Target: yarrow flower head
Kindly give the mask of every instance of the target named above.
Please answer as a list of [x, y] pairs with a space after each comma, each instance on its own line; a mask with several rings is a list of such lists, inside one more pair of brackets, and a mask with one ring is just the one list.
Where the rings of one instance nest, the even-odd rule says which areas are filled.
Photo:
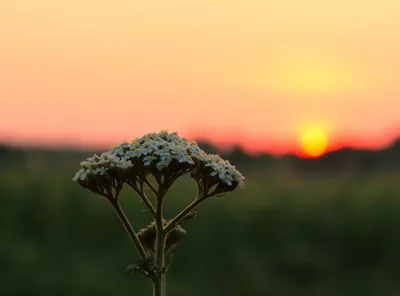
[[159, 133], [150, 133], [140, 138], [136, 138], [131, 143], [125, 142], [117, 146], [111, 148], [109, 152], [131, 163], [133, 167], [133, 173], [138, 179], [149, 174], [153, 175], [159, 183], [164, 182], [168, 188], [177, 178], [190, 171], [195, 165], [192, 154], [204, 152], [193, 142], [189, 142], [187, 139], [179, 137], [177, 133], [169, 133], [164, 130]]
[[[195, 179], [198, 184], [199, 190], [204, 195], [211, 195], [220, 194], [225, 192], [232, 191], [238, 186], [243, 187], [244, 185], [244, 176], [227, 160], [223, 160], [218, 154], [208, 154], [204, 153], [199, 155], [194, 156], [197, 164], [197, 168], [191, 172], [191, 177]], [[210, 192], [210, 191], [214, 186], [214, 190]]]
[[95, 154], [95, 155], [80, 163], [81, 169], [76, 174], [73, 180], [79, 183], [81, 186], [101, 195], [109, 198], [113, 197], [113, 189], [118, 190], [122, 190], [122, 184], [128, 175], [132, 167], [131, 163], [108, 152], [104, 152], [99, 156]]
[[[100, 180], [102, 184], [107, 180], [111, 180], [123, 182], [140, 182], [149, 174], [153, 175], [159, 184], [168, 189], [177, 178], [189, 172], [196, 181], [199, 187], [199, 193], [205, 196], [234, 190], [238, 185], [242, 187], [244, 183], [244, 177], [226, 160], [217, 155], [210, 155], [200, 149], [196, 142], [181, 137], [175, 132], [169, 134], [166, 130], [159, 133], [150, 133], [135, 139], [131, 142], [125, 142], [117, 146], [112, 147], [109, 151], [99, 156], [95, 156], [81, 163], [82, 168], [73, 179], [85, 187], [98, 191], [106, 188], [97, 188]], [[212, 192], [208, 192], [213, 186], [217, 188]]]

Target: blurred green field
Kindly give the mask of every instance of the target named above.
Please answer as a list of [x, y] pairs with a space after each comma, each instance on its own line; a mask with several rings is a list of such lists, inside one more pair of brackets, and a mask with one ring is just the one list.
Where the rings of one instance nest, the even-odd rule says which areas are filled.
[[[400, 173], [394, 170], [363, 174], [300, 174], [283, 167], [257, 169], [241, 165], [237, 167], [246, 175], [246, 187], [223, 197], [210, 199], [200, 206], [197, 218], [185, 224], [188, 234], [175, 252], [174, 262], [168, 276], [168, 294], [198, 296], [209, 295], [252, 296], [271, 295], [275, 296], [298, 295], [316, 296], [377, 295], [388, 296], [400, 295]], [[19, 165], [5, 164], [0, 167], [0, 227], [1, 231], [0, 254], [0, 295], [151, 295], [151, 283], [137, 275], [130, 275], [124, 271], [126, 266], [135, 262], [138, 257], [117, 217], [105, 200], [82, 188], [71, 180], [82, 158], [60, 159], [37, 155]], [[168, 197], [166, 212], [169, 218], [195, 196], [195, 186], [186, 177], [176, 184]], [[150, 220], [134, 193], [127, 188], [122, 195], [122, 204], [136, 230], [147, 225]]]

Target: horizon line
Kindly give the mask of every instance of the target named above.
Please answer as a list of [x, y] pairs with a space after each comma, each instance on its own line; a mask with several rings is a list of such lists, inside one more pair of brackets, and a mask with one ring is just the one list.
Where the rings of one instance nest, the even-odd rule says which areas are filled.
[[[228, 154], [236, 148], [238, 148], [246, 154], [250, 156], [270, 155], [275, 156], [295, 155], [302, 158], [319, 158], [325, 155], [339, 150], [348, 149], [367, 151], [381, 151], [389, 148], [396, 144], [400, 139], [400, 134], [392, 137], [383, 143], [372, 145], [365, 144], [363, 145], [356, 145], [344, 141], [328, 148], [323, 154], [317, 157], [310, 157], [301, 150], [287, 147], [288, 148], [280, 150], [266, 149], [261, 147], [257, 149], [247, 149], [240, 141], [234, 140], [226, 141], [221, 141], [210, 139], [204, 136], [199, 136], [189, 139], [198, 143], [199, 144], [206, 144], [211, 146], [216, 149], [216, 152], [222, 154]], [[78, 143], [69, 141], [56, 142], [48, 141], [23, 141], [19, 140], [9, 141], [0, 138], [0, 147], [8, 147], [16, 149], [27, 149], [50, 150], [54, 151], [61, 150], [71, 150], [84, 152], [88, 152], [92, 149], [96, 150], [107, 150], [114, 144], [99, 143], [95, 143], [79, 145]], [[283, 146], [278, 144], [277, 144], [274, 146]]]

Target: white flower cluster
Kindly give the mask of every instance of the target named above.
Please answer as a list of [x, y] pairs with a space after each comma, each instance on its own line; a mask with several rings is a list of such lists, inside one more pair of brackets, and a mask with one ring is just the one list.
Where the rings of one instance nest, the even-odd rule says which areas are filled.
[[244, 176], [227, 160], [222, 159], [219, 155], [215, 154], [203, 154], [198, 156], [193, 156], [199, 159], [204, 165], [204, 167], [208, 167], [212, 169], [211, 170], [210, 176], [214, 177], [218, 177], [219, 180], [223, 181], [226, 185], [232, 186], [235, 181], [240, 187], [244, 187]]
[[73, 179], [74, 181], [83, 182], [88, 179], [98, 176], [101, 176], [109, 179], [113, 175], [118, 175], [122, 172], [128, 171], [132, 166], [132, 164], [125, 160], [109, 152], [104, 152], [99, 156], [95, 154], [95, 155], [80, 163], [81, 169], [78, 171]]
[[139, 159], [145, 166], [149, 166], [153, 163], [156, 163], [156, 168], [160, 171], [169, 166], [174, 159], [179, 163], [185, 163], [191, 165], [195, 164], [191, 156], [196, 153], [204, 152], [199, 148], [195, 142], [189, 142], [187, 139], [179, 137], [177, 133], [168, 133], [163, 131], [157, 134], [153, 133], [148, 134], [143, 137], [135, 139], [130, 143], [125, 142], [118, 146], [111, 148], [111, 150], [109, 151], [126, 160], [130, 160], [134, 165]]
[[147, 168], [161, 172], [166, 168], [175, 167], [175, 170], [180, 170], [183, 165], [186, 170], [210, 168], [209, 177], [215, 178], [229, 186], [234, 186], [238, 185], [243, 187], [244, 183], [244, 177], [228, 161], [224, 160], [218, 155], [209, 155], [199, 148], [196, 142], [189, 142], [187, 139], [179, 137], [177, 133], [168, 133], [166, 130], [159, 133], [150, 133], [140, 138], [134, 139], [131, 143], [125, 142], [117, 146], [112, 147], [109, 151], [98, 156], [96, 155], [81, 163], [81, 168], [74, 178], [74, 181], [83, 181], [87, 176], [107, 174], [110, 169], [116, 168], [122, 170]]

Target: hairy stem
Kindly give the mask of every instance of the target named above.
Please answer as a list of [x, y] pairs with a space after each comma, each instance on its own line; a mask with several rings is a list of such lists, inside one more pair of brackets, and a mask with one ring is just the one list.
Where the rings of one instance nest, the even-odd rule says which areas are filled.
[[136, 234], [131, 225], [125, 214], [117, 201], [112, 201], [111, 203], [116, 212], [120, 219], [126, 231], [130, 237], [132, 242], [135, 246], [139, 253], [142, 258], [143, 259], [147, 259], [147, 255], [144, 248]]

